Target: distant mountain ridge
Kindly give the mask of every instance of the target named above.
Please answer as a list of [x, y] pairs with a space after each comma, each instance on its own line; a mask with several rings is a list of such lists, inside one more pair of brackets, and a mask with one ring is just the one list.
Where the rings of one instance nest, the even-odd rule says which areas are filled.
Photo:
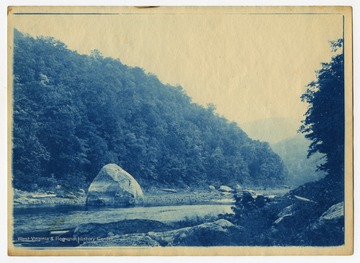
[[321, 171], [317, 171], [317, 166], [321, 164], [323, 155], [317, 153], [313, 155], [309, 158], [307, 158], [307, 153], [310, 141], [305, 138], [302, 134], [297, 134], [297, 135], [287, 139], [281, 141], [275, 144], [271, 144], [271, 148], [281, 157], [284, 163], [288, 170], [287, 184], [294, 186], [298, 186], [305, 183], [318, 180], [324, 177], [325, 173]]
[[241, 127], [251, 138], [262, 141], [266, 141], [272, 144], [276, 143], [288, 138], [295, 136], [300, 125], [300, 121], [292, 118], [270, 118], [268, 119], [263, 119], [245, 123], [240, 124]]
[[307, 154], [310, 142], [303, 135], [298, 133], [297, 131], [300, 125], [300, 121], [290, 118], [270, 118], [247, 123], [241, 125], [242, 129], [252, 138], [257, 140], [270, 142], [271, 149], [281, 157], [288, 171], [288, 176], [286, 180], [287, 185], [297, 186], [310, 181], [315, 181], [325, 176], [324, 172], [316, 171], [317, 167], [322, 161], [321, 159], [322, 155], [317, 153], [312, 156], [308, 159]]

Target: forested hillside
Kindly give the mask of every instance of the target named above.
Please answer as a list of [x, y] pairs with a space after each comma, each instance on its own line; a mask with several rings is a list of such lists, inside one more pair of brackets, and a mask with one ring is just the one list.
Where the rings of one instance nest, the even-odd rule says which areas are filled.
[[279, 156], [273, 152], [267, 143], [252, 140], [236, 125], [217, 115], [214, 106], [203, 107], [195, 104], [182, 88], [162, 84], [154, 75], [146, 73], [141, 69], [128, 67], [116, 59], [102, 56], [100, 52], [94, 51], [89, 55], [81, 55], [74, 51], [68, 50], [64, 44], [50, 37], [33, 38], [14, 30], [13, 105], [13, 183], [15, 188], [29, 191], [35, 184], [42, 189], [51, 188], [59, 184], [69, 188], [86, 188], [105, 163], [116, 163], [133, 175], [144, 188], [161, 186], [182, 187], [199, 187], [211, 184], [216, 185], [242, 183], [242, 184], [272, 186], [282, 183], [286, 172]]

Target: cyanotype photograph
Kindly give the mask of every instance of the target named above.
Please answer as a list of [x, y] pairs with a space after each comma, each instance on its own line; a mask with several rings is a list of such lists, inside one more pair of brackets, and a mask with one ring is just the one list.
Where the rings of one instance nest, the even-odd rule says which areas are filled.
[[352, 62], [351, 7], [345, 7], [45, 7], [8, 7], [8, 74], [9, 168], [8, 173], [9, 225], [8, 248], [11, 255], [174, 255], [345, 255], [353, 252], [353, 205]]

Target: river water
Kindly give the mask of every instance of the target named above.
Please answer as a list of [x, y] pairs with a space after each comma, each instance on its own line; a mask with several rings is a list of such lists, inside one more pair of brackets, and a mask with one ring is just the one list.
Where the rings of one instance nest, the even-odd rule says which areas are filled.
[[88, 223], [106, 223], [119, 221], [129, 219], [148, 219], [166, 222], [180, 221], [186, 219], [190, 219], [198, 217], [213, 216], [226, 213], [232, 213], [231, 204], [211, 204], [207, 205], [189, 205], [167, 206], [141, 207], [119, 208], [111, 208], [107, 207], [98, 209], [90, 209], [83, 206], [63, 206], [48, 208], [15, 208], [13, 214], [13, 220], [14, 234], [18, 236], [27, 233], [32, 233], [46, 231], [62, 230], [67, 229], [72, 229], [81, 224]]

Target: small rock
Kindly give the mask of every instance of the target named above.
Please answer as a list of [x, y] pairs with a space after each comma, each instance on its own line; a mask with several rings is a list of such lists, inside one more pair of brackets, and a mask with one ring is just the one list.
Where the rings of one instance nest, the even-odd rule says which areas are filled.
[[238, 191], [239, 191], [243, 189], [241, 185], [239, 184], [237, 184], [235, 188], [237, 192]]
[[295, 195], [294, 194], [294, 198], [300, 201], [309, 202], [316, 203], [316, 202], [311, 200], [307, 198], [302, 197]]
[[286, 207], [278, 214], [278, 218], [279, 217], [289, 216], [293, 214], [293, 211], [294, 205], [290, 205]]
[[219, 191], [224, 192], [233, 192], [233, 189], [227, 186], [223, 185], [221, 187], [220, 185]]
[[[286, 222], [291, 222], [289, 223], [293, 222], [291, 220], [292, 215], [285, 215], [281, 217], [280, 217], [276, 220], [275, 220], [273, 224], [278, 225], [281, 223], [286, 225], [289, 226], [290, 224]], [[284, 223], [285, 222], [287, 223]]]
[[216, 188], [214, 186], [210, 185], [209, 188], [210, 191], [216, 191]]
[[70, 192], [71, 193], [66, 194], [66, 198], [71, 199], [77, 199], [76, 195]]
[[323, 221], [336, 220], [341, 218], [344, 217], [344, 202], [341, 202], [332, 206], [325, 212], [324, 212], [320, 218], [320, 221]]
[[253, 202], [256, 197], [257, 196], [253, 197], [255, 196], [249, 191], [245, 191], [247, 190], [243, 191], [242, 192], [242, 202], [244, 203]]
[[251, 194], [253, 198], [256, 198], [258, 194], [253, 190], [248, 189], [243, 191], [247, 192]]

